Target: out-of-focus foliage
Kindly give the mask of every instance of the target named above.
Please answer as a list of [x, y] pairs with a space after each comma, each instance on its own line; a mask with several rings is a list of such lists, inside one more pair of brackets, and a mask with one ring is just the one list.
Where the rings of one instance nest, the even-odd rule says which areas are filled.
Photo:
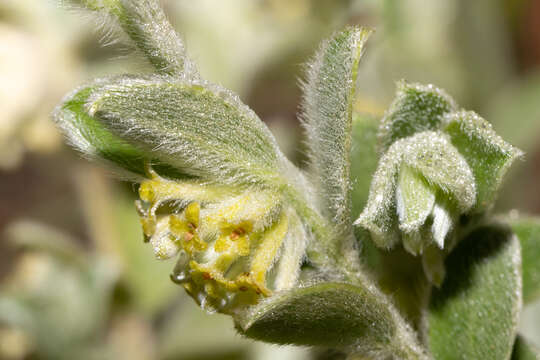
[[[132, 203], [133, 189], [112, 184], [101, 171], [81, 166], [60, 144], [60, 137], [47, 117], [62, 95], [79, 82], [101, 75], [147, 69], [146, 65], [131, 60], [120, 46], [113, 44], [101, 49], [94, 24], [58, 8], [54, 1], [26, 0], [2, 0], [0, 4], [0, 197], [1, 260], [4, 275], [0, 289], [0, 358], [21, 359], [30, 354], [36, 358], [77, 358], [236, 359], [309, 358], [307, 351], [274, 348], [245, 342], [235, 334], [228, 319], [201, 313], [166, 277], [172, 264], [157, 264], [142, 241]], [[302, 164], [305, 159], [297, 125], [293, 120], [299, 98], [295, 85], [308, 54], [321, 39], [347, 23], [370, 25], [377, 28], [359, 73], [355, 110], [359, 114], [352, 126], [371, 129], [371, 120], [376, 124], [393, 95], [395, 78], [436, 84], [455, 96], [459, 103], [484, 115], [502, 137], [528, 153], [508, 182], [498, 208], [519, 207], [531, 213], [540, 212], [540, 190], [537, 186], [540, 127], [538, 68], [540, 43], [524, 29], [539, 7], [538, 1], [454, 1], [388, 0], [382, 1], [252, 0], [211, 1], [172, 0], [164, 3], [173, 24], [185, 37], [186, 43], [206, 78], [238, 92], [275, 131], [277, 139], [290, 145], [283, 151]], [[358, 215], [367, 200], [367, 190], [377, 162], [353, 164], [351, 170], [355, 176], [353, 214]], [[540, 309], [538, 300], [525, 309], [521, 329], [532, 343], [540, 344]], [[375, 142], [375, 131], [362, 133], [350, 149], [373, 160], [368, 144]], [[388, 280], [388, 291], [399, 298], [400, 289], [414, 282], [403, 271], [403, 278]], [[31, 222], [17, 223], [6, 230], [7, 224], [21, 216], [31, 216], [59, 227], [59, 231]], [[373, 260], [396, 268], [405, 267], [406, 255]], [[55, 177], [48, 174], [52, 167], [66, 178], [65, 189], [52, 191]], [[514, 346], [513, 358], [521, 359], [529, 353], [521, 341]], [[19, 241], [17, 247], [8, 244], [8, 234]], [[65, 236], [63, 228], [77, 236]]]

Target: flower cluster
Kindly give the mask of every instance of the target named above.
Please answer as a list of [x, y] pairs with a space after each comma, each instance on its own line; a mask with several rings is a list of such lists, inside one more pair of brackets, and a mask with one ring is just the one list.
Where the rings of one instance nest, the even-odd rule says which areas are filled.
[[227, 187], [184, 181], [174, 181], [163, 178], [150, 169], [150, 178], [140, 183], [137, 205], [145, 238], [150, 242], [158, 259], [168, 259], [179, 255], [179, 260], [172, 276], [172, 280], [182, 285], [203, 308], [228, 313], [242, 305], [254, 304], [262, 297], [270, 296], [274, 290], [280, 290], [292, 285], [296, 281], [297, 271], [290, 272], [291, 262], [299, 263], [303, 252], [293, 251], [297, 254], [283, 254], [290, 248], [285, 241], [302, 241], [302, 238], [294, 238], [293, 233], [301, 227], [293, 210], [287, 208], [277, 194], [270, 191], [256, 190], [243, 191]]

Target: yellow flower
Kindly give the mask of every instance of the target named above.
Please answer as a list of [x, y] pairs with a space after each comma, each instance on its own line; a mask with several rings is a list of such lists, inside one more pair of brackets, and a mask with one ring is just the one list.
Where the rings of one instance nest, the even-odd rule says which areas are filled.
[[199, 235], [197, 229], [199, 227], [200, 207], [198, 203], [193, 202], [188, 205], [184, 211], [184, 219], [177, 215], [171, 215], [169, 218], [169, 224], [171, 233], [173, 234], [180, 243], [183, 250], [190, 254], [191, 254], [195, 251], [202, 251], [207, 249], [207, 243], [202, 240]]
[[[145, 238], [149, 240], [158, 259], [166, 259], [179, 255], [179, 259], [171, 279], [183, 286], [190, 295], [203, 307], [210, 311], [232, 313], [243, 306], [257, 303], [261, 298], [269, 296], [278, 289], [277, 284], [290, 286], [291, 281], [284, 281], [284, 275], [275, 274], [278, 268], [290, 272], [291, 265], [298, 267], [303, 253], [302, 246], [283, 246], [285, 241], [302, 241], [287, 234], [304, 234], [296, 229], [302, 225], [297, 221], [293, 222], [295, 231], [290, 231], [289, 215], [296, 216], [291, 208], [285, 207], [278, 195], [270, 191], [250, 189], [242, 190], [192, 182], [174, 181], [162, 178], [149, 168], [150, 179], [141, 183], [139, 190], [140, 199], [137, 203]], [[292, 255], [288, 253], [281, 267], [278, 257], [281, 248], [294, 250]], [[296, 279], [297, 271], [286, 278]]]

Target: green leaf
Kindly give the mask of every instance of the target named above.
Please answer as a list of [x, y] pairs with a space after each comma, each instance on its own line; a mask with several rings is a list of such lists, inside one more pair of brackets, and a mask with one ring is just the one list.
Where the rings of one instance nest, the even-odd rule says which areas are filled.
[[[129, 171], [129, 176], [139, 182], [142, 176], [150, 176], [147, 166], [149, 162], [157, 173], [169, 178], [185, 180], [190, 177], [200, 186], [218, 183], [240, 187], [256, 186], [268, 188], [285, 196], [297, 210], [303, 222], [321, 242], [332, 244], [328, 224], [312, 206], [310, 186], [302, 174], [282, 154], [269, 130], [252, 111], [230, 92], [209, 83], [196, 81], [183, 83], [169, 77], [149, 77], [145, 79], [124, 77], [106, 80], [101, 80], [69, 96], [64, 104], [58, 107], [55, 118], [75, 147], [92, 159], [105, 160]], [[324, 248], [320, 253], [319, 259], [327, 260], [331, 251]]]
[[392, 103], [382, 119], [378, 135], [381, 153], [385, 153], [388, 149], [396, 140], [408, 137], [416, 133], [428, 130], [438, 130], [445, 114], [452, 111], [456, 110], [457, 107], [453, 99], [443, 90], [431, 85], [423, 85], [415, 83], [410, 84], [404, 81], [400, 81], [397, 85], [397, 93], [395, 99]]
[[422, 358], [422, 353], [411, 334], [409, 329], [382, 294], [376, 293], [373, 287], [363, 287], [340, 283], [323, 283], [316, 285], [297, 289], [279, 294], [252, 308], [237, 321], [237, 327], [241, 333], [251, 338], [279, 344], [311, 345], [345, 349], [362, 354], [376, 354], [375, 358], [384, 358], [393, 354], [401, 358], [415, 358], [410, 355], [415, 354], [418, 358]]
[[[65, 97], [61, 105], [57, 107], [53, 115], [54, 119], [61, 128], [66, 136], [69, 143], [75, 148], [87, 156], [93, 159], [102, 159], [117, 165], [135, 174], [144, 175], [144, 160], [147, 158], [143, 152], [130, 145], [120, 138], [114, 135], [107, 130], [94, 118], [88, 115], [85, 108], [85, 105], [94, 88], [89, 86], [76, 89]], [[95, 87], [99, 86], [101, 82], [97, 81]]]
[[529, 342], [522, 336], [518, 334], [516, 337], [511, 358], [511, 360], [540, 360], [540, 349], [537, 348]]
[[116, 0], [117, 5], [113, 12], [117, 17], [123, 29], [145, 55], [158, 72], [171, 75], [180, 75], [189, 78], [198, 78], [198, 72], [195, 66], [187, 56], [184, 46], [180, 38], [168, 21], [158, 0]]
[[530, 303], [540, 297], [540, 219], [531, 217], [521, 217], [511, 216], [504, 218], [518, 238], [520, 242], [522, 250], [523, 293], [523, 299], [524, 303]]
[[[242, 183], [249, 185], [256, 183], [279, 183], [284, 175], [283, 168], [289, 164], [279, 150], [275, 141], [268, 129], [248, 107], [242, 104], [238, 98], [228, 91], [206, 83], [180, 83], [167, 78], [155, 77], [146, 79], [125, 78], [107, 83], [92, 89], [84, 107], [91, 118], [96, 119], [98, 123], [112, 133], [103, 142], [109, 139], [120, 139], [130, 144], [128, 149], [135, 149], [146, 157], [156, 158], [174, 168], [194, 176], [200, 176], [206, 180], [227, 183]], [[67, 133], [77, 133], [79, 124], [75, 124]]]
[[426, 319], [428, 342], [431, 352], [436, 359], [508, 359], [511, 353], [521, 306], [521, 258], [519, 242], [509, 229], [496, 225], [480, 227], [467, 236], [446, 259], [446, 278], [440, 289], [434, 289], [431, 297]]
[[356, 217], [362, 210], [366, 204], [368, 198], [371, 179], [377, 167], [377, 162], [378, 158], [376, 149], [377, 139], [378, 120], [370, 116], [353, 113], [352, 132], [351, 159], [351, 174], [352, 188], [351, 192], [352, 200], [352, 211], [351, 216]]
[[506, 142], [496, 134], [489, 123], [473, 112], [461, 111], [448, 115], [445, 121], [444, 130], [450, 137], [452, 143], [466, 160], [473, 172], [476, 185], [476, 203], [473, 211], [477, 212], [484, 211], [492, 206], [494, 202], [503, 178], [511, 164], [522, 155], [521, 151]]
[[190, 79], [199, 78], [197, 68], [188, 57], [182, 41], [169, 22], [158, 0], [61, 0], [95, 11], [101, 12], [100, 17], [107, 20], [107, 16], [112, 15], [136, 48], [140, 50], [154, 67], [158, 73]]
[[308, 66], [307, 79], [304, 85], [303, 113], [302, 117], [308, 138], [309, 154], [313, 176], [320, 199], [320, 207], [323, 214], [345, 232], [351, 231], [351, 190], [350, 163], [352, 120], [352, 110], [356, 85], [357, 70], [363, 48], [371, 31], [358, 27], [350, 27], [336, 34], [331, 38], [323, 43], [312, 61]]
[[180, 171], [158, 161], [139, 149], [129, 144], [124, 140], [108, 131], [96, 118], [89, 115], [86, 109], [86, 105], [91, 94], [106, 82], [112, 80], [97, 80], [92, 85], [79, 87], [66, 96], [62, 102], [54, 111], [53, 118], [64, 133], [69, 143], [75, 148], [86, 156], [93, 160], [103, 161], [107, 164], [117, 167], [126, 172], [128, 177], [135, 177], [146, 176], [146, 163], [151, 162], [155, 170], [160, 174], [175, 178], [186, 178], [185, 174]]

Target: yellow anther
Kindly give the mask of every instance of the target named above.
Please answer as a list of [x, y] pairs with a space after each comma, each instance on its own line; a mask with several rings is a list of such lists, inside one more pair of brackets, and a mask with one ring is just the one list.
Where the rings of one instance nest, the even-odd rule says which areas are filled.
[[[279, 220], [263, 233], [251, 234], [253, 229], [251, 222], [245, 221], [238, 224], [223, 223], [221, 227], [222, 234], [214, 244], [215, 252], [220, 253], [211, 263], [201, 264], [194, 260], [189, 261], [191, 280], [193, 284], [192, 290], [204, 293], [206, 297], [216, 302], [226, 298], [232, 294], [238, 295], [237, 301], [245, 303], [255, 303], [259, 296], [270, 296], [271, 292], [266, 283], [266, 276], [288, 231], [288, 223], [286, 215], [282, 214]], [[245, 265], [247, 271], [238, 272], [233, 269], [239, 257], [252, 254], [250, 263]], [[253, 243], [258, 245], [252, 252], [249, 235], [254, 237]]]
[[185, 212], [185, 216], [187, 221], [196, 229], [199, 225], [200, 210], [200, 206], [197, 202], [192, 202], [186, 207]]
[[245, 292], [246, 291], [251, 290], [257, 294], [257, 295], [270, 296], [271, 292], [264, 283], [257, 282], [253, 277], [253, 275], [249, 273], [245, 273], [238, 277], [235, 281], [238, 287], [238, 290]]
[[192, 232], [189, 226], [188, 227], [188, 222], [177, 215], [171, 215], [169, 221], [170, 229], [173, 234], [180, 238], [181, 237], [187, 232]]
[[184, 215], [185, 219], [183, 219], [177, 215], [171, 215], [169, 219], [170, 232], [179, 240], [183, 249], [189, 254], [191, 254], [195, 251], [202, 251], [207, 249], [208, 244], [199, 237], [197, 231], [199, 223], [200, 205], [197, 203], [191, 203], [185, 208]]
[[240, 256], [248, 256], [250, 253], [250, 242], [249, 235], [253, 229], [253, 225], [251, 221], [243, 221], [238, 224], [231, 224], [226, 222], [221, 225], [221, 234], [214, 246], [214, 249], [218, 252], [223, 252], [232, 249], [231, 251]]
[[[175, 181], [160, 177], [148, 164], [147, 169], [147, 179], [140, 184], [139, 191], [140, 200], [137, 205], [144, 234], [152, 243], [156, 256], [160, 258], [169, 258], [181, 252], [181, 262], [176, 279], [196, 301], [204, 307], [224, 312], [231, 312], [239, 306], [256, 303], [263, 296], [271, 296], [271, 291], [266, 282], [266, 275], [272, 266], [287, 230], [287, 222], [283, 218], [277, 221], [276, 217], [282, 209], [282, 205], [272, 192], [246, 192], [241, 189], [201, 184], [196, 181]], [[176, 204], [188, 204], [181, 214], [174, 213]], [[209, 245], [206, 241], [213, 242], [213, 251], [206, 251]]]
[[239, 238], [237, 242], [237, 250], [239, 255], [242, 256], [248, 256], [250, 252], [250, 244], [249, 239], [248, 237], [244, 235]]
[[231, 246], [227, 238], [222, 236], [220, 236], [216, 241], [214, 244], [214, 250], [219, 253], [227, 251]]
[[139, 189], [139, 195], [140, 199], [146, 202], [152, 203], [155, 202], [156, 198], [156, 194], [155, 189], [154, 191], [156, 181], [150, 180], [146, 180], [141, 183]]

